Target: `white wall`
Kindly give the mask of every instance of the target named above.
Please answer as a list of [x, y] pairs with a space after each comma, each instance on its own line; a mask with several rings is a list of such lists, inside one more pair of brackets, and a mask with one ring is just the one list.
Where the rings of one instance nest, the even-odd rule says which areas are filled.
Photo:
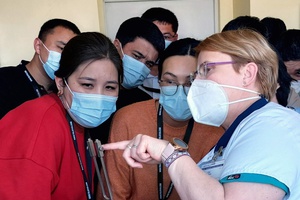
[[259, 17], [261, 19], [268, 16], [272, 17], [276, 17], [282, 19], [285, 23], [288, 29], [300, 29], [300, 0], [251, 0], [250, 9], [250, 11], [251, 15]]
[[22, 59], [31, 60], [34, 53], [33, 45], [33, 41], [38, 35], [39, 30], [43, 23], [52, 18], [63, 18], [71, 21], [77, 25], [81, 31], [99, 31], [99, 24], [97, 0], [0, 0], [0, 66], [17, 65]]
[[180, 38], [188, 37], [192, 37], [198, 39], [204, 39], [208, 36], [218, 31], [218, 22], [216, 6], [217, 1], [213, 0], [104, 0], [105, 20], [105, 33], [112, 39], [114, 39], [117, 31], [121, 23], [128, 19], [132, 17], [140, 16], [148, 9], [152, 7], [161, 7], [166, 8], [172, 11], [176, 16], [178, 20], [179, 24], [178, 33]]
[[[46, 21], [51, 18], [64, 18], [73, 22], [79, 27], [81, 31], [101, 31], [105, 33], [106, 29], [109, 30], [105, 25], [105, 15], [104, 8], [108, 1], [117, 1], [115, 0], [0, 0], [0, 66], [17, 65], [22, 59], [31, 60], [33, 53], [33, 41], [37, 36], [40, 26]], [[136, 1], [140, 2], [140, 9], [130, 6], [117, 12], [109, 12], [110, 15], [115, 15], [118, 19], [120, 13], [132, 16], [141, 15], [143, 11], [149, 7], [149, 4], [160, 6], [171, 6], [179, 20], [179, 31], [180, 37], [191, 36], [201, 39], [211, 32], [207, 25], [203, 25], [203, 23], [212, 23], [212, 16], [198, 17], [207, 11], [205, 6], [209, 5], [213, 2], [219, 2], [219, 8], [215, 16], [219, 16], [216, 20], [219, 24], [219, 29], [222, 29], [225, 24], [233, 18], [233, 0], [151, 0], [138, 0], [116, 0], [120, 2], [125, 1]], [[278, 17], [284, 20], [288, 28], [300, 29], [300, 0], [250, 0], [250, 14], [257, 17], [262, 18], [266, 16]], [[115, 24], [115, 28], [119, 26], [121, 22], [125, 20], [116, 19], [110, 22], [110, 25]], [[113, 38], [116, 30], [112, 30], [108, 34]], [[214, 31], [219, 32], [218, 27]], [[199, 3], [203, 1], [204, 4]], [[188, 7], [192, 5], [192, 8]]]

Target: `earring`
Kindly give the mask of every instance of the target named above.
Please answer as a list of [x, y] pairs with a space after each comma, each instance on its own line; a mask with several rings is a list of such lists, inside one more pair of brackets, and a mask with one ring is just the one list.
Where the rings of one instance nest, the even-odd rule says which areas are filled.
[[57, 94], [59, 97], [63, 94], [63, 93], [60, 89]]

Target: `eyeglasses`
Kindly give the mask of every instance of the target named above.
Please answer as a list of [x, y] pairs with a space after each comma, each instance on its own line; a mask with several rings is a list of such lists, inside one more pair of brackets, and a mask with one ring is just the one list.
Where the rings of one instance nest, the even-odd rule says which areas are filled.
[[206, 78], [207, 75], [210, 70], [210, 67], [213, 66], [219, 65], [232, 64], [237, 63], [234, 61], [226, 61], [224, 62], [205, 62], [197, 66], [197, 75], [198, 73], [201, 78]]
[[179, 86], [182, 86], [184, 90], [185, 95], [187, 95], [191, 85], [191, 81], [189, 81], [183, 84], [179, 84], [171, 80], [159, 80], [159, 81], [161, 88], [162, 93], [166, 95], [167, 96], [171, 96], [175, 94], [176, 94], [177, 91]]
[[170, 40], [176, 36], [176, 32], [174, 35], [172, 35], [168, 33], [164, 34], [163, 36], [165, 40]]

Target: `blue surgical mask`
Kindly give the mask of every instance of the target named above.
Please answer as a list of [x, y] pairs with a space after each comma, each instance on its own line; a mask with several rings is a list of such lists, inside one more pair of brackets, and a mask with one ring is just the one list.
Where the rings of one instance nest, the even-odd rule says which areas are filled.
[[44, 63], [39, 54], [39, 58], [41, 62], [43, 65], [44, 69], [49, 77], [50, 77], [53, 81], [55, 77], [54, 72], [58, 70], [59, 66], [59, 64], [61, 57], [61, 53], [49, 50], [43, 43], [44, 42], [41, 42], [42, 44], [49, 53], [48, 59], [47, 59], [46, 63]]
[[[164, 94], [164, 92], [161, 92], [160, 95], [159, 102], [163, 107], [165, 111], [169, 114], [172, 119], [179, 121], [185, 121], [191, 118], [193, 116], [192, 115], [187, 102], [187, 97], [184, 91], [184, 89], [182, 85], [179, 85], [177, 91], [174, 95], [170, 96]], [[162, 86], [166, 91], [168, 88], [172, 89], [170, 88], [174, 86]]]
[[165, 41], [165, 50], [172, 42], [173, 41], [166, 40]]
[[130, 56], [126, 55], [121, 48], [123, 55], [122, 62], [123, 60], [124, 77], [122, 85], [124, 88], [129, 89], [137, 87], [143, 84], [143, 82], [150, 73], [150, 69], [143, 63], [135, 59]]
[[65, 81], [67, 87], [73, 96], [72, 101], [71, 107], [67, 103], [67, 110], [73, 120], [82, 126], [86, 128], [93, 128], [98, 126], [104, 122], [109, 118], [112, 113], [116, 111], [116, 105], [117, 97], [110, 96], [97, 94], [92, 94], [73, 92]]

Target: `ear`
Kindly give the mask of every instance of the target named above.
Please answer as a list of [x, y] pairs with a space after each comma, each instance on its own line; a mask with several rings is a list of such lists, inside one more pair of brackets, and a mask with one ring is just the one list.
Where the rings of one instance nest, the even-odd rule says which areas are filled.
[[63, 80], [63, 78], [57, 77], [55, 75], [55, 82], [58, 89], [58, 96], [61, 96], [63, 94], [64, 90], [63, 90], [65, 86], [65, 84]]
[[40, 51], [40, 49], [42, 44], [41, 43], [40, 39], [39, 38], [35, 38], [34, 43], [34, 48], [36, 53], [39, 54], [40, 54], [41, 49]]
[[258, 66], [253, 62], [249, 62], [251, 63], [247, 63], [243, 68], [243, 72], [242, 70], [243, 76], [243, 87], [249, 87], [247, 86], [252, 85], [256, 83], [256, 77], [258, 70]]
[[121, 50], [122, 48], [120, 41], [117, 39], [116, 38], [113, 42], [113, 43], [117, 50], [121, 58], [123, 57], [123, 54]]

